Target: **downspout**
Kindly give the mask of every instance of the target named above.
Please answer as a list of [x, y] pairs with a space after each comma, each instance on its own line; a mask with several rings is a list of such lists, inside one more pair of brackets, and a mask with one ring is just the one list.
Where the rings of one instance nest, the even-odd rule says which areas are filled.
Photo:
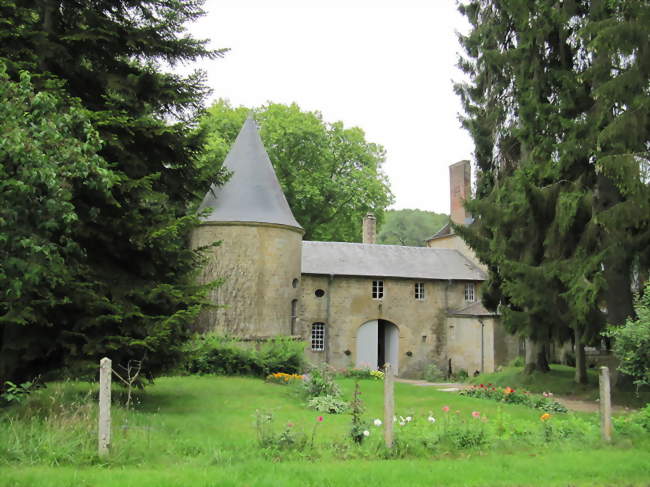
[[448, 297], [448, 291], [452, 284], [452, 280], [450, 279], [449, 278], [445, 287], [445, 311], [449, 312]]
[[485, 372], [485, 353], [484, 348], [485, 328], [485, 324], [481, 318], [479, 318], [478, 321], [481, 325], [481, 374]]
[[335, 275], [333, 274], [329, 274], [328, 286], [326, 296], [326, 321], [325, 344], [325, 351], [326, 363], [330, 363], [330, 343], [331, 345], [330, 337], [332, 329], [330, 320], [331, 314], [331, 293], [333, 282]]

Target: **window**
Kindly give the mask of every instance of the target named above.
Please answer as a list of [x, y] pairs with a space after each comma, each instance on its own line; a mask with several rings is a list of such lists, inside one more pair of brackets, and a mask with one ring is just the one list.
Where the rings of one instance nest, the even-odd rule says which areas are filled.
[[384, 295], [384, 290], [383, 281], [379, 280], [375, 280], [373, 281], [372, 282], [372, 298], [375, 299], [382, 299]]
[[291, 335], [295, 335], [296, 328], [297, 314], [297, 305], [298, 301], [299, 300], [295, 299], [291, 301], [291, 310], [290, 329], [290, 333]]
[[324, 296], [325, 295], [325, 291], [321, 289], [317, 289], [314, 294], [315, 294], [315, 296], [319, 298]]
[[466, 283], [465, 286], [464, 295], [466, 303], [467, 302], [474, 302], [475, 300], [475, 287], [474, 283]]
[[311, 351], [323, 351], [325, 347], [325, 323], [313, 323], [311, 331]]
[[415, 282], [415, 299], [418, 300], [424, 300], [424, 283], [419, 282]]

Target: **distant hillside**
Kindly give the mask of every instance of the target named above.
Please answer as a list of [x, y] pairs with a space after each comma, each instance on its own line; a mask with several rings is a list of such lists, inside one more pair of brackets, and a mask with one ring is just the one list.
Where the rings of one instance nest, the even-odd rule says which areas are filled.
[[401, 210], [387, 210], [385, 213], [384, 222], [378, 230], [377, 243], [412, 246], [425, 246], [424, 240], [433, 235], [447, 223], [449, 216], [445, 214], [440, 214], [433, 212], [414, 209], [405, 209]]

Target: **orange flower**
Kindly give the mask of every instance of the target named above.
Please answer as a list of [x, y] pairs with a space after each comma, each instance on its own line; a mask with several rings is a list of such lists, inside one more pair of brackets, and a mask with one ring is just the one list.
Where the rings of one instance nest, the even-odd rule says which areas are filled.
[[507, 387], [504, 389], [504, 393], [507, 394], [512, 394], [514, 391], [515, 390], [509, 387]]
[[545, 413], [541, 415], [540, 418], [541, 421], [546, 421], [550, 419], [552, 417], [551, 414], [547, 413]]

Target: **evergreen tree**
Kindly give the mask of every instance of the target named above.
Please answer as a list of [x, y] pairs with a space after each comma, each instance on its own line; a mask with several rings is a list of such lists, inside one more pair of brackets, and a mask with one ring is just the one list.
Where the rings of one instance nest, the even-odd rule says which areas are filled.
[[[461, 40], [467, 52], [461, 64], [472, 80], [457, 87], [465, 106], [466, 124], [476, 142], [480, 181], [477, 199], [468, 205], [479, 223], [472, 229], [458, 229], [491, 269], [485, 304], [493, 309], [500, 303], [506, 327], [532, 339], [538, 349], [553, 340], [564, 340], [570, 333], [575, 339], [578, 365], [576, 379], [585, 382], [583, 345], [597, 340], [605, 320], [619, 324], [632, 314], [630, 280], [635, 262], [639, 269], [647, 268], [648, 210], [648, 184], [642, 173], [648, 162], [648, 61], [648, 4], [640, 1], [605, 2], [593, 1], [557, 2], [499, 2], [487, 1], [466, 2], [461, 8], [475, 28]], [[529, 361], [528, 370], [544, 365], [543, 350], [537, 363]]]
[[[193, 274], [199, 262], [199, 255], [187, 248], [187, 234], [197, 220], [192, 214], [193, 206], [209, 185], [198, 155], [203, 140], [192, 126], [206, 94], [200, 71], [185, 77], [164, 71], [163, 66], [222, 55], [184, 33], [183, 25], [202, 15], [201, 1], [154, 0], [133, 2], [117, 0], [82, 4], [66, 0], [37, 0], [3, 3], [0, 9], [0, 60], [6, 63], [9, 79], [17, 80], [21, 71], [31, 72], [35, 91], [49, 91], [68, 105], [80, 104], [102, 141], [97, 154], [105, 163], [105, 179], [113, 185], [99, 188], [79, 178], [66, 180], [68, 195], [65, 200], [76, 221], [64, 234], [58, 229], [51, 238], [70, 240], [78, 250], [75, 260], [64, 258], [65, 273], [30, 297], [31, 315], [19, 314], [13, 301], [4, 296], [0, 306], [3, 330], [0, 345], [0, 372], [2, 379], [26, 377], [51, 368], [74, 365], [106, 355], [118, 363], [134, 358], [143, 360], [149, 375], [169, 364], [204, 302], [205, 288], [194, 285]], [[23, 200], [26, 230], [39, 224], [38, 200]], [[29, 269], [38, 264], [31, 259], [25, 259]], [[64, 168], [61, 160], [49, 162]], [[46, 150], [43, 157], [53, 157]], [[57, 299], [48, 299], [55, 292]]]

